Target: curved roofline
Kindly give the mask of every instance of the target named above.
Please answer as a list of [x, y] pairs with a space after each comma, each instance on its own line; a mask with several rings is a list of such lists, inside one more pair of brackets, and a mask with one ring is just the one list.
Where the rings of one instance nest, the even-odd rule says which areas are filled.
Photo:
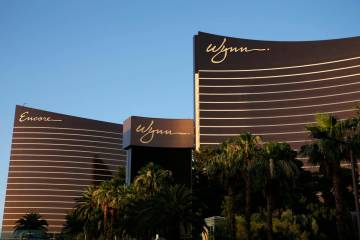
[[141, 118], [149, 120], [189, 120], [194, 121], [194, 119], [192, 118], [162, 118], [156, 117], [142, 116], [136, 115], [133, 115], [129, 116], [126, 120], [131, 118], [133, 117], [137, 118]]
[[360, 39], [360, 36], [356, 36], [341, 38], [326, 39], [320, 40], [288, 40], [284, 41], [280, 40], [275, 40], [257, 39], [239, 38], [231, 36], [227, 36], [210, 33], [200, 31], [199, 30], [197, 35], [203, 34], [210, 35], [211, 35], [215, 37], [228, 38], [239, 40], [253, 41], [264, 42], [283, 43], [300, 43], [323, 42], [329, 42], [340, 41], [345, 40]]

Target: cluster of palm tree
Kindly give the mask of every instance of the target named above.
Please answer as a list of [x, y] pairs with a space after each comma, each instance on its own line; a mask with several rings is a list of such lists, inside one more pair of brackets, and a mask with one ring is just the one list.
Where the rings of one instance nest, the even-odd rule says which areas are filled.
[[[311, 135], [316, 140], [311, 144], [309, 144], [302, 147], [300, 153], [305, 156], [308, 156], [310, 163], [320, 165], [320, 171], [329, 179], [332, 184], [332, 190], [335, 202], [337, 230], [339, 239], [350, 239], [352, 231], [350, 222], [349, 207], [345, 205], [344, 198], [345, 184], [342, 182], [344, 178], [341, 163], [342, 162], [351, 162], [352, 166], [353, 184], [353, 191], [355, 198], [356, 212], [359, 214], [358, 206], [357, 187], [358, 182], [357, 167], [354, 163], [360, 152], [360, 113], [355, 117], [340, 121], [335, 116], [327, 114], [321, 114], [316, 117], [316, 123], [307, 127]], [[359, 226], [360, 222], [358, 217], [357, 221]]]
[[[272, 239], [272, 222], [273, 200], [275, 192], [274, 189], [282, 184], [278, 180], [291, 180], [297, 175], [298, 167], [295, 163], [296, 152], [292, 150], [287, 143], [270, 142], [263, 145], [259, 136], [254, 136], [249, 133], [245, 133], [230, 139], [221, 144], [217, 149], [213, 149], [212, 157], [208, 158], [204, 166], [204, 169], [210, 178], [216, 178], [221, 182], [226, 190], [225, 201], [226, 209], [225, 214], [229, 224], [229, 238], [236, 239], [236, 198], [242, 190], [245, 204], [244, 210], [247, 239], [251, 239], [250, 224], [250, 220], [252, 212], [252, 193], [254, 188], [254, 184], [259, 184], [259, 176], [261, 176], [261, 183], [266, 197], [268, 218], [267, 219], [268, 239]], [[239, 188], [239, 183], [245, 187]]]
[[[319, 232], [318, 227], [312, 232], [318, 232], [314, 239], [322, 238], [327, 239], [353, 239], [355, 231], [350, 218], [350, 211], [358, 200], [357, 195], [358, 174], [356, 170], [352, 172], [353, 178], [353, 184], [348, 183], [347, 176], [348, 171], [341, 166], [342, 162], [347, 161], [352, 163], [353, 168], [357, 168], [355, 163], [360, 151], [360, 114], [352, 118], [339, 121], [335, 116], [328, 114], [321, 114], [316, 117], [316, 123], [308, 126], [307, 130], [314, 141], [301, 147], [299, 153], [291, 149], [290, 144], [283, 142], [271, 142], [263, 143], [260, 137], [248, 133], [244, 133], [225, 141], [219, 146], [215, 148], [200, 149], [195, 155], [196, 161], [194, 174], [197, 174], [194, 190], [201, 192], [201, 174], [213, 180], [213, 186], [215, 181], [223, 187], [222, 214], [226, 217], [228, 229], [228, 239], [238, 239], [236, 216], [241, 214], [245, 218], [245, 236], [241, 239], [252, 239], [251, 220], [252, 214], [260, 209], [264, 209], [266, 225], [267, 239], [270, 240], [274, 239], [273, 226], [274, 208], [279, 216], [287, 208], [301, 214], [305, 212], [313, 219], [318, 219], [320, 225], [325, 222], [321, 227], [320, 231], [329, 231], [328, 235]], [[305, 172], [301, 167], [303, 163], [296, 159], [298, 155], [306, 157], [311, 164], [319, 166], [320, 171], [316, 173]], [[348, 199], [350, 188], [355, 196], [352, 202]], [[314, 207], [330, 209], [314, 213]], [[337, 237], [331, 234], [332, 226], [336, 226]], [[206, 181], [205, 185], [212, 182]], [[335, 212], [332, 217], [331, 212]]]
[[66, 239], [138, 239], [154, 239], [156, 235], [169, 239], [189, 239], [193, 236], [199, 236], [204, 229], [204, 222], [191, 191], [186, 186], [174, 184], [171, 172], [160, 168], [150, 162], [147, 166], [140, 170], [139, 174], [129, 186], [125, 184], [124, 177], [124, 169], [121, 169], [119, 175], [108, 181], [104, 181], [100, 185], [88, 187], [84, 192], [75, 209], [67, 216], [67, 220], [63, 230], [63, 237]]

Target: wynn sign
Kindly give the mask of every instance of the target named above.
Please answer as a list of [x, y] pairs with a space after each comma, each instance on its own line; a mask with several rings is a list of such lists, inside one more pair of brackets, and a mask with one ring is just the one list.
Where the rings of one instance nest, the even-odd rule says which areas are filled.
[[191, 175], [191, 164], [192, 150], [194, 147], [194, 125], [192, 119], [169, 119], [149, 118], [133, 116], [124, 121], [123, 134], [123, 145], [127, 152], [127, 180], [129, 184], [132, 181], [140, 169], [150, 162], [153, 162], [161, 167], [172, 171], [175, 181], [183, 184], [190, 185]]

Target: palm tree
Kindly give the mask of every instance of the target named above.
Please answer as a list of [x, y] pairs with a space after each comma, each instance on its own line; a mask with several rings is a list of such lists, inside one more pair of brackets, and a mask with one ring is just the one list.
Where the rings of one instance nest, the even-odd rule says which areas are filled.
[[84, 224], [82, 220], [76, 215], [74, 211], [71, 211], [70, 213], [66, 215], [66, 221], [62, 230], [62, 236], [63, 234], [66, 238], [79, 240], [82, 236], [84, 232]]
[[[96, 190], [94, 191], [93, 198], [99, 208], [101, 208], [103, 212], [103, 216], [104, 234], [109, 240], [115, 237], [115, 233], [116, 229], [114, 227], [115, 219], [120, 213], [120, 208], [125, 204], [127, 196], [128, 191], [127, 190], [128, 187], [125, 185], [123, 181], [118, 181], [117, 177], [110, 180], [102, 182]], [[110, 217], [110, 224], [107, 222]], [[124, 184], [118, 184], [122, 182]]]
[[259, 175], [264, 177], [265, 191], [267, 210], [267, 226], [268, 240], [272, 240], [273, 238], [272, 224], [273, 206], [273, 201], [275, 193], [275, 187], [280, 187], [279, 181], [283, 182], [287, 180], [292, 181], [299, 171], [298, 167], [295, 162], [296, 152], [291, 149], [290, 145], [286, 143], [273, 142], [269, 142], [264, 144], [262, 150], [262, 156], [253, 162], [251, 167], [259, 173]]
[[116, 184], [121, 185], [126, 184], [126, 170], [124, 166], [119, 166], [117, 170], [116, 175], [110, 180], [115, 181]]
[[113, 200], [116, 191], [114, 186], [109, 182], [107, 181], [103, 181], [93, 193], [93, 200], [97, 206], [97, 207], [102, 209], [103, 213], [103, 219], [104, 231], [107, 232], [109, 227], [107, 222], [109, 215], [109, 213], [110, 205]]
[[134, 191], [131, 186], [128, 186], [124, 184], [117, 187], [117, 196], [110, 202], [111, 228], [111, 232], [115, 239], [118, 237], [127, 237], [128, 231], [133, 224], [129, 222], [129, 216], [133, 216], [137, 209], [132, 207], [137, 204], [138, 198], [137, 194]]
[[360, 217], [358, 199], [358, 171], [356, 162], [360, 155], [360, 106], [357, 106], [358, 111], [356, 116], [341, 121], [337, 121], [336, 125], [336, 129], [337, 133], [336, 138], [332, 138], [323, 134], [324, 133], [318, 133], [319, 136], [327, 138], [338, 143], [340, 151], [342, 151], [344, 159], [345, 160], [351, 163], [352, 176], [353, 184], [353, 189], [355, 208], [357, 219], [358, 239], [360, 239]]
[[227, 191], [226, 202], [228, 211], [225, 211], [225, 215], [228, 220], [231, 239], [235, 239], [236, 233], [235, 206], [235, 194], [234, 183], [238, 181], [241, 177], [241, 171], [243, 167], [243, 163], [241, 161], [240, 155], [235, 144], [229, 140], [222, 143], [216, 151], [214, 151], [214, 156], [210, 157], [206, 165], [206, 169], [210, 177], [219, 179], [219, 180]]
[[207, 206], [204, 210], [204, 216], [219, 216], [222, 212], [222, 204], [224, 197], [224, 189], [223, 187], [217, 179], [210, 178], [206, 169], [206, 164], [209, 158], [212, 158], [216, 154], [217, 148], [206, 147], [201, 149], [198, 151], [194, 151], [194, 154], [192, 164], [192, 186], [191, 188], [194, 195], [195, 196], [202, 201], [202, 203]]
[[47, 230], [48, 224], [46, 220], [42, 219], [41, 215], [37, 213], [28, 213], [15, 222], [17, 223], [16, 224], [14, 228], [14, 234], [17, 236], [21, 235], [20, 236], [22, 240], [24, 235], [25, 235], [27, 240], [28, 239], [45, 239], [47, 234]]
[[148, 164], [140, 170], [138, 176], [134, 178], [133, 186], [134, 190], [140, 195], [146, 198], [147, 197], [152, 196], [152, 195], [169, 186], [173, 181], [172, 175], [171, 171], [162, 169], [158, 166], [151, 162]]
[[235, 183], [239, 182], [243, 178], [245, 182], [245, 216], [246, 222], [247, 238], [250, 239], [250, 228], [251, 206], [251, 177], [249, 169], [251, 161], [256, 157], [261, 139], [260, 137], [251, 135], [250, 133], [244, 133], [236, 137], [232, 138], [222, 143], [218, 149], [214, 152], [214, 156], [209, 158], [206, 167], [209, 175], [218, 178], [223, 184], [227, 192], [226, 200], [228, 212], [228, 217], [230, 228], [230, 234], [232, 239], [236, 239], [235, 201]]
[[359, 177], [357, 163], [356, 165], [357, 160], [360, 156], [360, 107], [358, 104], [357, 109], [357, 115], [344, 121], [340, 122], [341, 127], [340, 128], [343, 132], [343, 138], [341, 143], [345, 148], [348, 158], [351, 164], [352, 175], [353, 187], [354, 201], [357, 220], [357, 229], [358, 239], [360, 239], [360, 217], [358, 197], [358, 181]]
[[331, 180], [333, 187], [333, 195], [335, 200], [336, 216], [337, 230], [339, 239], [347, 239], [347, 237], [352, 231], [348, 229], [349, 225], [347, 224], [348, 212], [345, 206], [342, 191], [344, 190], [341, 182], [342, 178], [341, 172], [340, 161], [346, 159], [346, 152], [343, 145], [339, 143], [344, 138], [344, 133], [341, 122], [337, 121], [336, 117], [329, 114], [321, 114], [316, 116], [316, 123], [312, 125], [307, 126], [307, 128], [310, 132], [310, 136], [316, 139], [314, 143], [303, 146], [301, 150], [302, 155], [308, 156], [311, 163], [320, 165], [320, 171], [326, 175]]
[[196, 202], [192, 195], [191, 190], [187, 189], [184, 185], [174, 185], [167, 188], [162, 191], [155, 194], [152, 198], [138, 206], [139, 208], [137, 212], [136, 221], [135, 225], [140, 238], [145, 239], [152, 237], [156, 234], [158, 234], [163, 237], [174, 240], [181, 239], [183, 235], [191, 236], [191, 232], [195, 233], [193, 237], [205, 231], [205, 223], [197, 207], [194, 208], [194, 202]]
[[141, 239], [147, 239], [152, 237], [155, 233], [151, 232], [150, 229], [151, 223], [139, 228], [139, 224], [145, 221], [140, 221], [142, 218], [139, 213], [144, 207], [150, 201], [161, 191], [164, 191], [172, 185], [173, 180], [171, 171], [162, 169], [158, 166], [151, 162], [139, 171], [139, 175], [135, 177], [133, 184], [124, 189], [119, 200], [118, 205], [121, 212], [121, 224], [117, 229], [120, 235], [135, 236]]
[[81, 198], [76, 201], [78, 202], [74, 210], [74, 214], [83, 222], [84, 239], [87, 240], [88, 235], [91, 239], [98, 237], [101, 232], [103, 228], [103, 222], [101, 221], [103, 217], [103, 213], [101, 209], [99, 209], [94, 197], [94, 193], [98, 188], [95, 186], [88, 186], [84, 191]]
[[242, 133], [237, 139], [238, 146], [241, 153], [243, 163], [243, 170], [242, 168], [245, 184], [245, 215], [247, 235], [247, 239], [251, 239], [250, 225], [251, 211], [251, 206], [252, 180], [250, 172], [251, 162], [257, 158], [257, 155], [261, 141], [261, 137], [252, 135], [249, 133]]

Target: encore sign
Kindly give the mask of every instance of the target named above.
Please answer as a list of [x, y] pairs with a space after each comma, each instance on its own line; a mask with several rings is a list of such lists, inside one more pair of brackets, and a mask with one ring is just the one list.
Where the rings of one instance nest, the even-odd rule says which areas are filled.
[[133, 116], [125, 120], [123, 128], [123, 142], [124, 148], [128, 148], [131, 146], [164, 147], [167, 148], [193, 148], [194, 144], [194, 124], [192, 119], [170, 119], [148, 118]]
[[32, 114], [28, 111], [25, 111], [21, 113], [18, 119], [18, 121], [22, 123], [25, 122], [58, 122], [63, 121], [60, 119], [53, 119], [52, 117], [44, 115], [38, 115]]

